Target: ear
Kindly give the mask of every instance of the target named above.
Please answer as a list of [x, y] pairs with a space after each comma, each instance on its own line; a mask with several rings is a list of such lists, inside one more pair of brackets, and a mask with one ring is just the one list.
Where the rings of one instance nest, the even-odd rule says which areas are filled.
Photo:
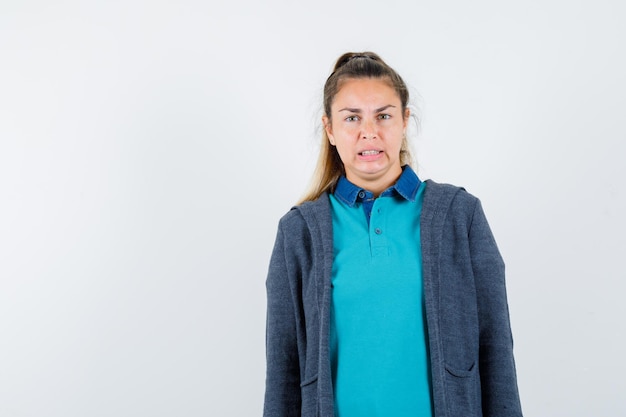
[[329, 140], [330, 144], [335, 147], [335, 142], [334, 137], [332, 133], [332, 126], [329, 118], [325, 115], [322, 118], [323, 125]]
[[403, 120], [403, 128], [405, 131], [408, 125], [409, 118], [411, 113], [409, 108], [406, 108]]

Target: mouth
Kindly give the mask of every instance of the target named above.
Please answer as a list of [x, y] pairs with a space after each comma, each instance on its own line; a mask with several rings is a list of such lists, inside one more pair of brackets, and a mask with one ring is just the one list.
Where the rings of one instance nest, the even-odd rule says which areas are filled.
[[376, 150], [368, 150], [360, 152], [359, 151], [359, 155], [364, 156], [370, 156], [377, 155], [381, 153], [382, 153], [382, 151]]

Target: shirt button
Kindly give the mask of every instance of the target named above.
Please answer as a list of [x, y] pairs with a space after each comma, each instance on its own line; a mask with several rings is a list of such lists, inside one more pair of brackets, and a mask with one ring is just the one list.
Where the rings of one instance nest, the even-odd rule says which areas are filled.
[[376, 228], [375, 231], [375, 233], [379, 235], [382, 234], [382, 230], [380, 228]]
[[358, 194], [358, 195], [360, 198], [364, 198], [365, 197], [365, 193], [364, 191], [360, 191]]

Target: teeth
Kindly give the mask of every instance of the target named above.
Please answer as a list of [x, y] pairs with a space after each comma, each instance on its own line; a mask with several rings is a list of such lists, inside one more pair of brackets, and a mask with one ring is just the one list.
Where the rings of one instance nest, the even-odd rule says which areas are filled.
[[380, 151], [374, 150], [367, 150], [369, 151], [364, 151], [361, 153], [363, 156], [376, 155], [380, 153]]

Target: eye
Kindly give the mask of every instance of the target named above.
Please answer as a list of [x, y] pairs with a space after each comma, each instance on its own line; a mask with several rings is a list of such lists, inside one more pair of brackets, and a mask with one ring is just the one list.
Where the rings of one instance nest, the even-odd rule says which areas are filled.
[[355, 115], [352, 115], [347, 117], [344, 119], [348, 122], [354, 122], [359, 120], [359, 116]]
[[387, 114], [380, 114], [379, 113], [378, 118], [383, 120], [387, 120], [391, 118], [391, 115]]

